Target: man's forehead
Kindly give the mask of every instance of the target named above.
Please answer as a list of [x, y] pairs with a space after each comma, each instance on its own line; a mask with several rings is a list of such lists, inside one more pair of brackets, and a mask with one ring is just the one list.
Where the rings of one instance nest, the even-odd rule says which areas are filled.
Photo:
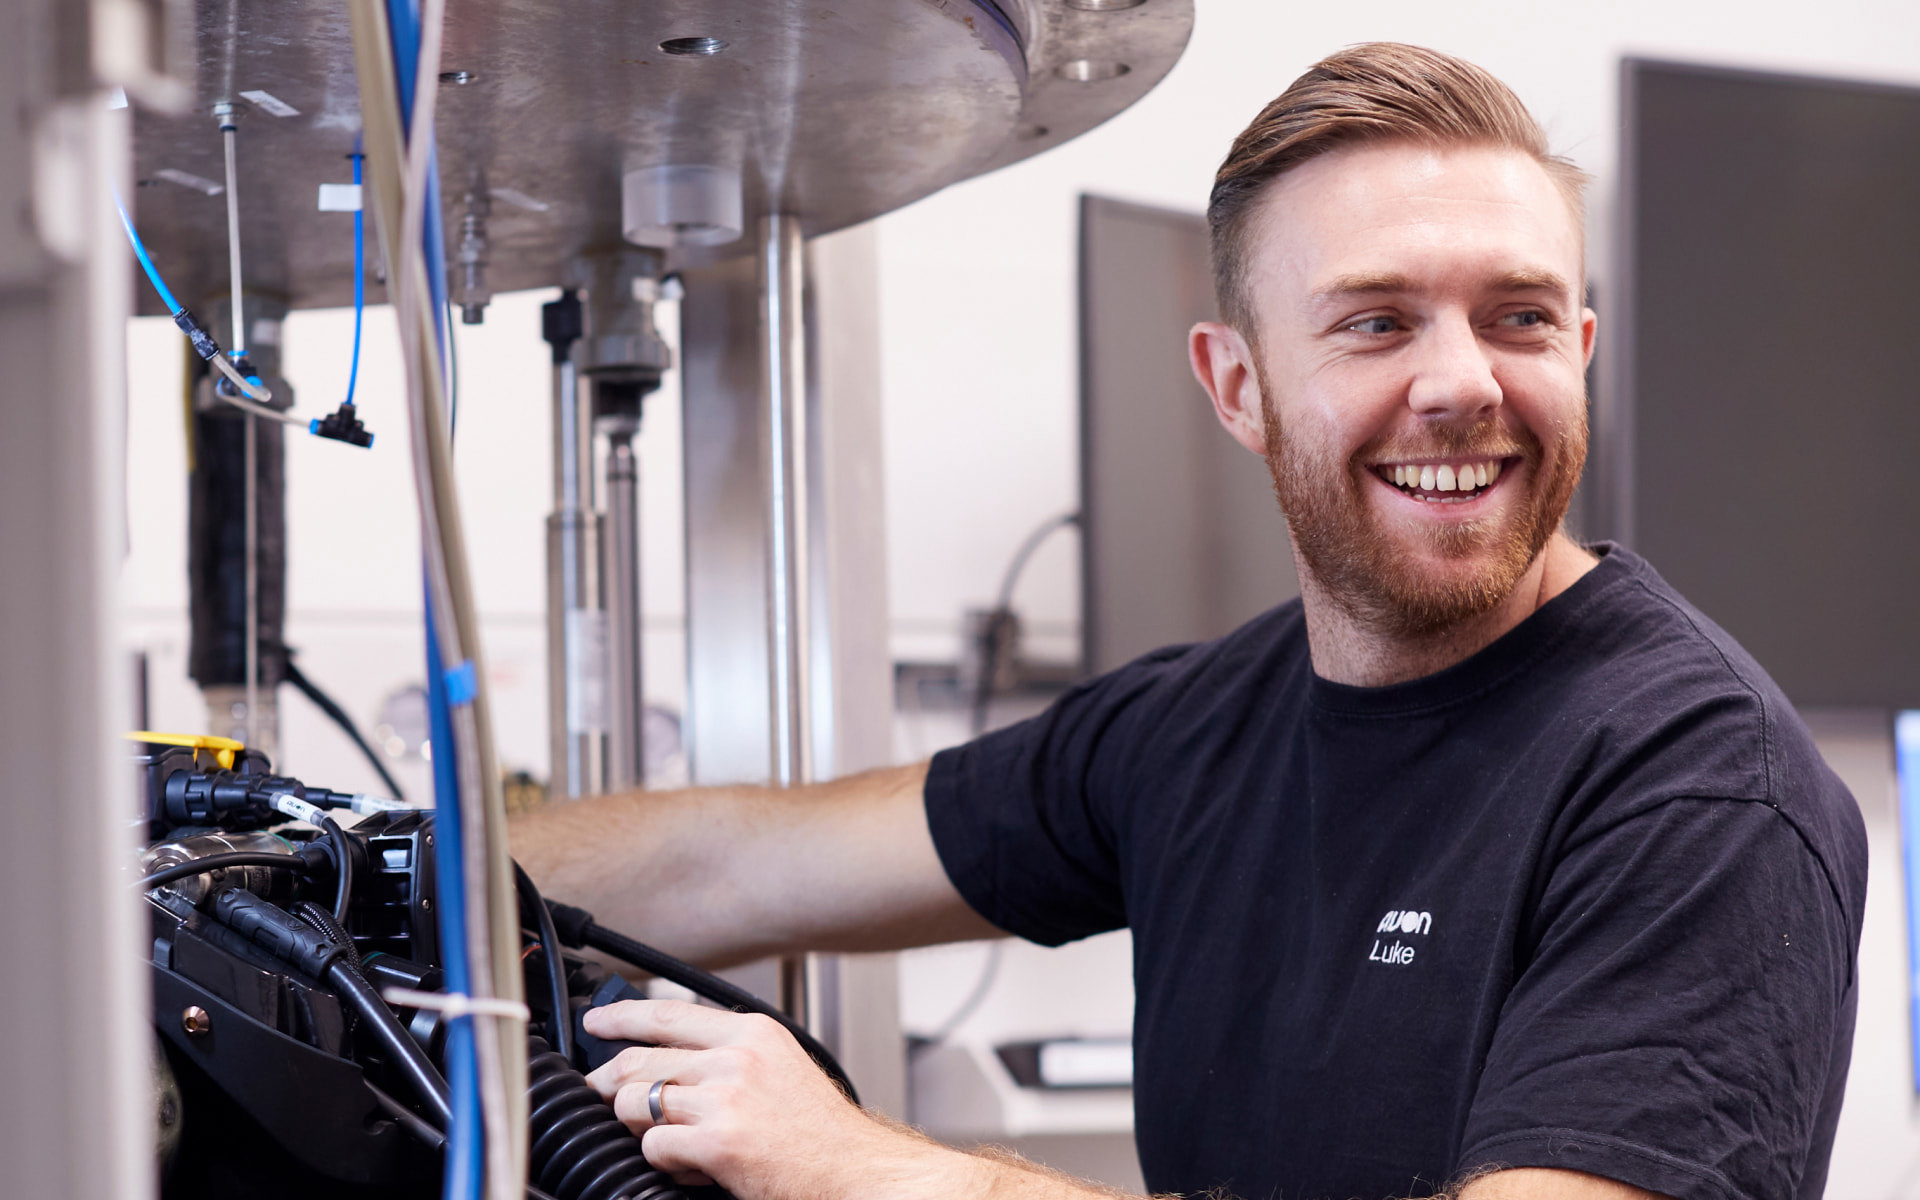
[[1342, 149], [1303, 165], [1271, 184], [1253, 229], [1252, 273], [1303, 298], [1366, 292], [1410, 292], [1435, 285], [1442, 274], [1452, 283], [1511, 289], [1577, 287], [1582, 270], [1583, 234], [1564, 195], [1537, 162], [1523, 153], [1496, 147], [1444, 147], [1393, 143]]

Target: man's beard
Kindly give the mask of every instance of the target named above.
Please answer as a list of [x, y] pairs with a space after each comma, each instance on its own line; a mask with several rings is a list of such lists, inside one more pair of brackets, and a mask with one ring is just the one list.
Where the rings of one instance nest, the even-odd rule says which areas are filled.
[[[1321, 588], [1353, 620], [1394, 637], [1432, 636], [1491, 610], [1508, 597], [1563, 520], [1586, 459], [1587, 431], [1583, 405], [1578, 420], [1558, 438], [1559, 452], [1550, 464], [1538, 439], [1522, 426], [1509, 430], [1493, 418], [1470, 424], [1436, 425], [1418, 444], [1402, 439], [1376, 440], [1348, 461], [1335, 461], [1292, 438], [1278, 417], [1263, 370], [1259, 373], [1269, 472], [1298, 554]], [[1458, 578], [1434, 577], [1374, 521], [1361, 489], [1365, 463], [1430, 458], [1514, 458], [1523, 459], [1530, 491], [1515, 518], [1476, 520], [1435, 528], [1419, 536], [1441, 559], [1458, 560], [1486, 553], [1481, 568]]]

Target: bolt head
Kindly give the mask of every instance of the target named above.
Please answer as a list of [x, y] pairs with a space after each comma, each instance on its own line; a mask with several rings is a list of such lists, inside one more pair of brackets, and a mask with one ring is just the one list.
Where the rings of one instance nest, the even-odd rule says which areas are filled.
[[203, 1036], [211, 1032], [212, 1025], [211, 1014], [199, 1005], [190, 1005], [182, 1012], [182, 1025], [185, 1032], [191, 1036]]

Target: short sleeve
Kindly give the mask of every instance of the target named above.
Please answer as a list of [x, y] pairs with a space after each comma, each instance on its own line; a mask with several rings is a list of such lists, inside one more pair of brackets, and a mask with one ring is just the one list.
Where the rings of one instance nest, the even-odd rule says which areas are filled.
[[1127, 918], [1121, 883], [1120, 842], [1142, 726], [1169, 669], [1188, 648], [1164, 650], [1073, 689], [1041, 715], [934, 756], [924, 793], [927, 818], [943, 867], [963, 898], [990, 923], [1013, 934], [1049, 947], [1125, 926]]
[[1811, 1156], [1822, 1173], [1832, 1128], [1819, 1128], [1831, 1091], [1842, 1085], [1851, 1042], [1855, 937], [1838, 892], [1821, 861], [1783, 813], [1761, 802], [1672, 799], [1584, 835], [1558, 856], [1523, 946], [1518, 978], [1503, 1008], [1462, 1139], [1461, 1173], [1502, 1166], [1555, 1167], [1592, 1173], [1683, 1200], [1773, 1200], [1801, 1196]]

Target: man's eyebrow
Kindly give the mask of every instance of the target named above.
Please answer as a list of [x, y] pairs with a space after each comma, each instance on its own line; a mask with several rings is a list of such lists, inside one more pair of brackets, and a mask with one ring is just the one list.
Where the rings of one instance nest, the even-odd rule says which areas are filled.
[[1572, 291], [1570, 283], [1556, 272], [1542, 268], [1518, 268], [1504, 273], [1492, 281], [1494, 289], [1500, 291], [1533, 291], [1542, 290], [1567, 293]]
[[[1420, 290], [1408, 276], [1394, 272], [1357, 272], [1337, 276], [1312, 292], [1308, 298], [1311, 306], [1363, 296], [1401, 294]], [[1563, 276], [1546, 268], [1520, 267], [1501, 273], [1489, 281], [1492, 290], [1502, 292], [1537, 291], [1570, 292], [1571, 286]]]
[[1309, 297], [1309, 303], [1316, 306], [1326, 302], [1359, 296], [1403, 293], [1415, 290], [1412, 282], [1407, 276], [1392, 272], [1360, 272], [1339, 275], [1313, 291]]

